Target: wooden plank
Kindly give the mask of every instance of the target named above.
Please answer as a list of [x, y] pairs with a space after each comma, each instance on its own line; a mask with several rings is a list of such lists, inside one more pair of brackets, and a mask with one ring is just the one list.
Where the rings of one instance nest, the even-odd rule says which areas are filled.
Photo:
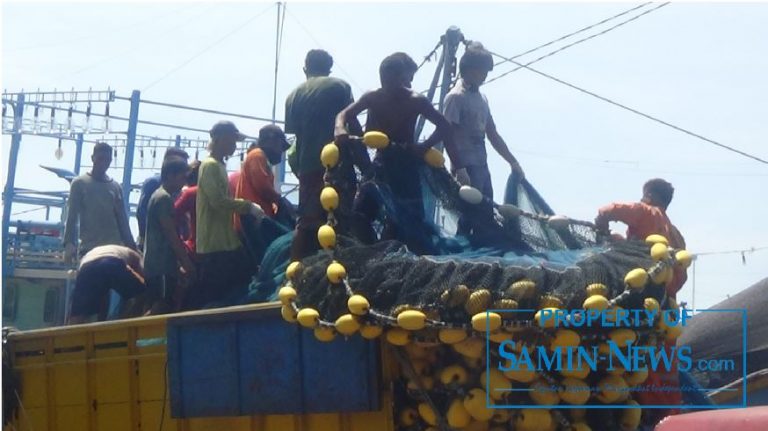
[[252, 304], [247, 305], [185, 312], [155, 316], [139, 317], [135, 318], [49, 328], [34, 330], [13, 332], [9, 334], [8, 339], [15, 342], [19, 340], [32, 339], [48, 336], [56, 337], [67, 334], [81, 334], [86, 332], [109, 331], [129, 327], [159, 326], [164, 327], [167, 323], [176, 325], [188, 323], [194, 323], [199, 317], [204, 320], [203, 316], [211, 316], [215, 320], [219, 319], [223, 321], [231, 320], [234, 316], [245, 315], [254, 318], [260, 318], [260, 311], [268, 316], [274, 314], [279, 316], [281, 304], [276, 302]]

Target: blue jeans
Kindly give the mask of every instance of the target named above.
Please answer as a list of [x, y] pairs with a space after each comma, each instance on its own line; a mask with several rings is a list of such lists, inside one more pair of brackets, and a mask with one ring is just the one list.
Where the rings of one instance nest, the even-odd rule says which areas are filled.
[[[493, 201], [493, 190], [490, 172], [487, 164], [480, 166], [467, 166], [466, 170], [470, 180], [470, 185], [480, 191], [483, 195]], [[469, 236], [472, 231], [472, 224], [464, 214], [459, 219], [457, 227], [457, 235]], [[476, 215], [482, 218], [491, 217], [493, 216], [492, 212], [485, 211]]]

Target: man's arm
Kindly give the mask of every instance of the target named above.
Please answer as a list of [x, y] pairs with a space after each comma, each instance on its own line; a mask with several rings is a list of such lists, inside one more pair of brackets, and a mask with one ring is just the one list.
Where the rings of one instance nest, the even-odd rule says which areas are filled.
[[506, 143], [498, 132], [492, 116], [490, 116], [486, 125], [486, 134], [492, 146], [495, 150], [510, 166], [513, 172], [518, 172], [524, 178], [524, 173], [519, 163], [511, 153]]
[[151, 196], [157, 188], [153, 182], [158, 181], [155, 177], [147, 178], [142, 185], [139, 200], [137, 205], [136, 216], [139, 232], [139, 237], [143, 242], [146, 232], [147, 210]]
[[126, 266], [132, 269], [132, 272], [139, 275], [143, 283], [144, 274], [143, 269], [143, 258], [139, 253], [134, 250], [130, 250], [130, 252], [126, 259]]
[[669, 237], [670, 245], [679, 249], [686, 249], [686, 245], [685, 240], [680, 231], [674, 225], [670, 224], [670, 239]]
[[640, 203], [612, 203], [599, 209], [598, 214], [595, 220], [595, 224], [598, 230], [608, 232], [608, 226], [610, 221], [618, 221], [628, 225], [635, 225], [640, 219], [646, 215], [645, 207]]
[[[444, 99], [443, 114], [444, 118], [448, 121], [451, 126], [452, 139], [461, 133], [460, 125], [461, 115], [461, 99], [459, 95], [450, 92]], [[446, 143], [446, 150], [451, 161], [452, 170], [460, 169], [464, 167], [463, 162], [460, 158], [457, 149], [453, 148], [449, 149]]]
[[[344, 144], [349, 146], [350, 154], [352, 159], [352, 163], [359, 168], [365, 178], [371, 171], [372, 164], [367, 149], [363, 143], [356, 141], [348, 141]], [[357, 136], [363, 136], [364, 132], [356, 114], [347, 121], [347, 129], [350, 134]], [[344, 103], [345, 106], [349, 106], [354, 103], [354, 99], [352, 95], [351, 88], [347, 85], [345, 89], [346, 93], [346, 99]]]
[[188, 215], [193, 211], [195, 204], [196, 194], [191, 192], [190, 189], [185, 189], [174, 203], [174, 220], [177, 225], [186, 224], [188, 223]]
[[[359, 100], [352, 103], [337, 114], [335, 123], [334, 134], [335, 143], [340, 144], [348, 139], [349, 133], [347, 126], [350, 122], [355, 121], [360, 113], [369, 108], [370, 100], [372, 96], [373, 92], [368, 92], [362, 96]], [[363, 131], [358, 122], [359, 132]]]
[[281, 196], [274, 188], [274, 182], [265, 157], [258, 155], [259, 152], [253, 152], [246, 159], [244, 166], [242, 168], [242, 172], [248, 175], [241, 174], [241, 180], [248, 181], [253, 189], [266, 201], [273, 204], [277, 204]]
[[285, 114], [284, 133], [296, 134], [296, 126], [292, 107], [293, 103], [294, 93], [292, 93], [286, 98], [285, 107]]
[[118, 183], [114, 182], [116, 188], [115, 211], [115, 215], [117, 219], [118, 228], [123, 242], [125, 246], [135, 250], [138, 249], [131, 232], [127, 214], [126, 213], [123, 204], [123, 198], [122, 189]]
[[195, 272], [195, 268], [177, 232], [177, 226], [170, 214], [162, 214], [159, 218], [160, 225], [162, 229], [163, 234], [169, 242], [180, 265], [183, 267], [186, 274], [192, 276]]
[[250, 202], [242, 199], [234, 199], [229, 196], [228, 185], [228, 181], [223, 181], [218, 177], [217, 172], [208, 171], [212, 168], [216, 169], [215, 165], [207, 164], [201, 165], [198, 181], [198, 194], [203, 194], [208, 201], [215, 207], [232, 210], [240, 214], [244, 214], [249, 212]]
[[67, 215], [64, 232], [63, 243], [65, 250], [65, 261], [72, 262], [76, 254], [77, 246], [77, 236], [79, 220], [79, 216], [82, 209], [82, 185], [80, 181], [76, 179], [71, 182], [69, 195], [67, 201]]
[[441, 141], [442, 141], [450, 159], [454, 162], [461, 159], [455, 147], [453, 136], [453, 131], [451, 125], [445, 117], [437, 111], [429, 100], [423, 96], [419, 96], [419, 114], [436, 126], [435, 131], [424, 141], [419, 145], [421, 154]]

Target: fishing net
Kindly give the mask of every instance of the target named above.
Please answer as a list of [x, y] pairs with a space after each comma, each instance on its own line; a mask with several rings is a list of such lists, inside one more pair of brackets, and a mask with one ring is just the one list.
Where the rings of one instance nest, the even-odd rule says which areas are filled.
[[[586, 308], [589, 301], [601, 302], [603, 309], [643, 309], [651, 304], [667, 310], [677, 306], [666, 298], [664, 285], [675, 263], [674, 258], [652, 258], [651, 245], [638, 240], [599, 245], [593, 225], [561, 217], [558, 224], [554, 212], [528, 181], [509, 176], [503, 204], [469, 199], [445, 168], [419, 167], [426, 218], [392, 193], [387, 183], [376, 177], [361, 184], [358, 192], [365, 194], [376, 234], [395, 232], [392, 239], [364, 242], [345, 233], [353, 230], [337, 229], [319, 241], [325, 249], [299, 262], [287, 263], [289, 235], [281, 237], [266, 250], [260, 273], [244, 302], [281, 299], [283, 317], [312, 329], [320, 342], [358, 333], [369, 340], [383, 334], [398, 360], [400, 375], [392, 383], [398, 429], [417, 430], [445, 419], [453, 429], [470, 429], [457, 411], [476, 419], [484, 415], [485, 403], [480, 407], [471, 401], [473, 391], [485, 391], [484, 374], [487, 354], [491, 363], [499, 362], [498, 343], [511, 338], [525, 346], [548, 346], [558, 334], [537, 325], [536, 311], [551, 307], [568, 310]], [[639, 421], [638, 409], [621, 410], [603, 409], [576, 416], [560, 410], [499, 409], [492, 414], [491, 422], [501, 429], [569, 429], [574, 423], [588, 423], [591, 429], [633, 429]], [[525, 382], [515, 374], [501, 378], [508, 392], [494, 404], [521, 405], [542, 402], [542, 396], [527, 392], [543, 384], [563, 388], [565, 376], [552, 371], [537, 371]], [[629, 371], [616, 377], [606, 371], [607, 364], [601, 361], [597, 369], [579, 377], [576, 382], [593, 388], [584, 403], [626, 405], [632, 398], [597, 389], [617, 380], [624, 385], [641, 385], [643, 377]], [[663, 339], [678, 336], [652, 321], [639, 330], [640, 316], [626, 327], [637, 345], [657, 346]], [[578, 328], [575, 344], [598, 350], [614, 337], [613, 328], [599, 326]], [[498, 310], [498, 326], [487, 333], [475, 322], [492, 318], [485, 310]], [[461, 218], [469, 223], [469, 234], [457, 236], [451, 227]], [[447, 341], [446, 331], [458, 331], [463, 341]], [[462, 369], [458, 382], [444, 376], [451, 370]], [[364, 311], [353, 312], [352, 298], [364, 304]], [[411, 328], [405, 320], [404, 315], [414, 317], [418, 324]], [[327, 176], [327, 187], [335, 186]], [[559, 396], [550, 403], [561, 403]]]
[[575, 251], [566, 250], [519, 256], [513, 252], [498, 256], [489, 255], [473, 257], [456, 254], [445, 256], [415, 256], [397, 241], [385, 241], [369, 246], [360, 244], [349, 238], [341, 237], [336, 255], [318, 254], [303, 261], [301, 274], [293, 281], [299, 295], [297, 301], [298, 306], [313, 306], [330, 321], [347, 312], [346, 292], [327, 280], [326, 269], [333, 259], [342, 264], [347, 270], [348, 283], [354, 292], [364, 295], [379, 310], [391, 313], [401, 306], [437, 311], [445, 321], [464, 322], [470, 317], [460, 309], [457, 313], [445, 308], [440, 299], [441, 294], [448, 289], [461, 285], [467, 286], [470, 290], [485, 289], [490, 291], [493, 301], [503, 298], [512, 284], [521, 280], [532, 280], [538, 288], [536, 296], [518, 301], [520, 308], [537, 308], [539, 297], [549, 295], [557, 297], [567, 306], [578, 307], [584, 299], [584, 288], [591, 283], [602, 283], [608, 287], [611, 298], [624, 290], [624, 276], [630, 269], [651, 264], [647, 244], [632, 242], [617, 243], [609, 248], [597, 248]]

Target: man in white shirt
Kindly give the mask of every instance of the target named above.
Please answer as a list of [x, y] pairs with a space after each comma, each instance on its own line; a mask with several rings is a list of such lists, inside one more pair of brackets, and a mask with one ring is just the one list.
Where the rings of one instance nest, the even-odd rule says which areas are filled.
[[[509, 164], [512, 172], [523, 178], [524, 173], [518, 162], [508, 149], [507, 145], [497, 130], [485, 95], [479, 92], [480, 87], [493, 67], [493, 57], [478, 43], [471, 43], [460, 60], [459, 66], [461, 78], [446, 96], [443, 115], [452, 125], [456, 150], [459, 160], [451, 159], [452, 168], [457, 179], [460, 183], [474, 187], [487, 197], [493, 200], [493, 190], [485, 145], [486, 135], [493, 149]], [[466, 233], [467, 225], [460, 221], [459, 233]]]

